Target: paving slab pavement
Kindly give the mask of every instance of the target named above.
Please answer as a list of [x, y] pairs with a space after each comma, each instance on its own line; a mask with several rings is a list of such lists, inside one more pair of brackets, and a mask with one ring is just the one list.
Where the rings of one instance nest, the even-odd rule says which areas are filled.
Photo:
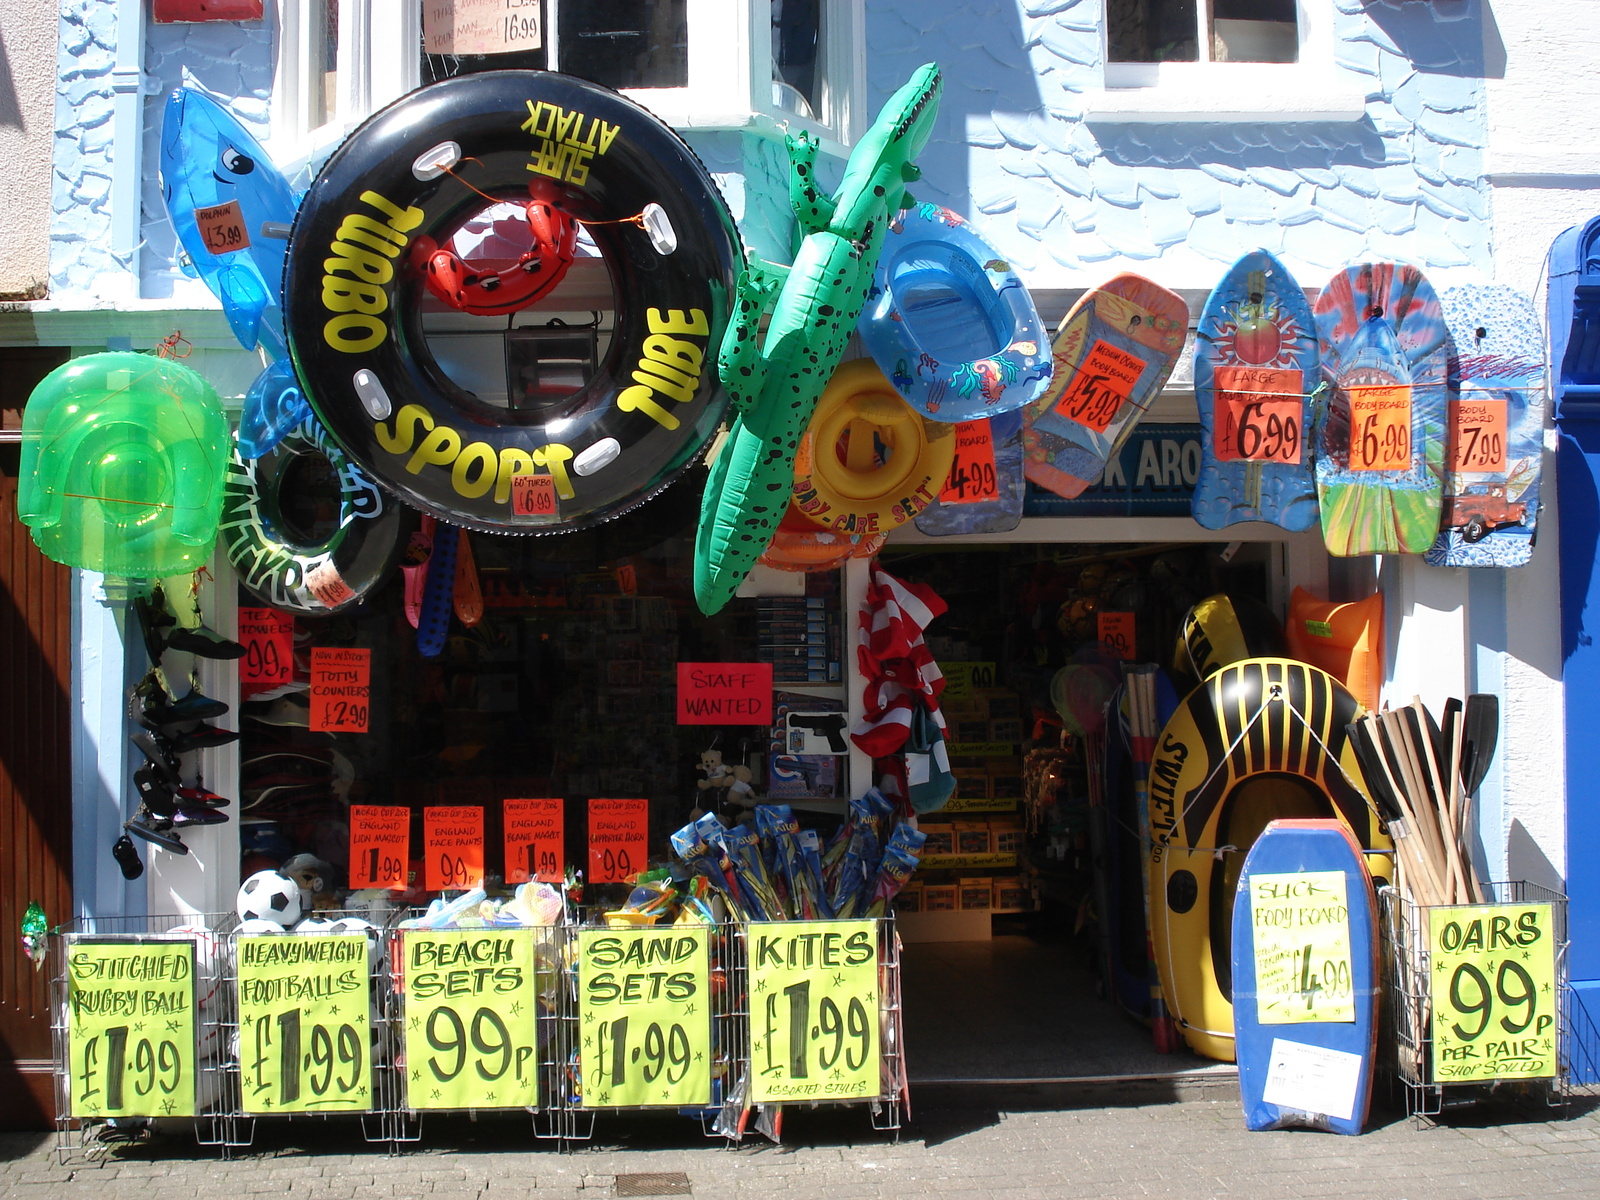
[[924, 1196], [947, 1200], [1108, 1200], [1151, 1196], [1204, 1200], [1312, 1200], [1349, 1196], [1390, 1200], [1538, 1200], [1547, 1196], [1600, 1197], [1600, 1102], [1576, 1100], [1563, 1111], [1480, 1104], [1424, 1126], [1392, 1110], [1376, 1112], [1364, 1136], [1341, 1137], [1304, 1131], [1247, 1132], [1233, 1086], [1206, 1082], [1182, 1086], [1139, 1084], [1094, 1087], [926, 1089], [899, 1141], [873, 1131], [861, 1110], [789, 1110], [780, 1147], [752, 1135], [737, 1149], [708, 1141], [685, 1119], [628, 1114], [600, 1122], [589, 1146], [564, 1153], [536, 1140], [526, 1118], [429, 1118], [421, 1142], [397, 1155], [363, 1143], [354, 1120], [259, 1122], [253, 1146], [227, 1158], [196, 1144], [186, 1129], [89, 1160], [58, 1161], [53, 1135], [0, 1134], [0, 1197], [9, 1200], [169, 1200], [175, 1197], [232, 1200], [258, 1195], [300, 1200], [607, 1200], [614, 1196], [688, 1195], [705, 1200], [892, 1200]]

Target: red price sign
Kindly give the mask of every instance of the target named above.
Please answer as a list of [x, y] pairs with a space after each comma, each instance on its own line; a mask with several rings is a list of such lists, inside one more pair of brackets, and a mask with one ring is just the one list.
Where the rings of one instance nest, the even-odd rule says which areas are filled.
[[1114, 648], [1123, 660], [1133, 660], [1136, 655], [1136, 615], [1132, 612], [1100, 611], [1097, 615], [1097, 636], [1099, 641]]
[[335, 608], [354, 598], [357, 594], [343, 579], [330, 557], [305, 572], [305, 585], [318, 600], [330, 609]]
[[1407, 384], [1349, 387], [1351, 432], [1349, 462], [1351, 471], [1409, 470], [1411, 459], [1411, 387]]
[[219, 255], [247, 249], [251, 242], [239, 201], [229, 201], [223, 204], [195, 209], [194, 216], [204, 245], [211, 254]]
[[564, 878], [564, 805], [561, 799], [508, 799], [503, 802], [504, 858], [506, 883], [517, 884], [533, 880], [560, 884]]
[[317, 648], [311, 650], [311, 701], [309, 726], [312, 731], [363, 733], [368, 732], [370, 713], [370, 674], [371, 650], [362, 648]]
[[410, 809], [396, 806], [352, 805], [350, 809], [350, 840], [349, 881], [351, 889], [378, 888], [401, 890], [407, 886], [407, 867], [410, 851]]
[[589, 883], [628, 882], [648, 865], [648, 801], [643, 799], [593, 799], [588, 803]]
[[465, 890], [481, 885], [484, 878], [484, 809], [480, 806], [426, 806], [423, 816], [424, 884], [428, 891]]
[[1299, 465], [1302, 460], [1303, 380], [1300, 371], [1228, 366], [1215, 368], [1215, 403], [1213, 419], [1214, 450], [1217, 461], [1257, 461]]
[[1141, 359], [1102, 340], [1096, 340], [1070, 382], [1056, 408], [1062, 415], [1099, 433], [1104, 433], [1123, 404], [1129, 401], [1146, 365]]
[[238, 609], [238, 640], [247, 650], [240, 667], [240, 684], [243, 697], [289, 682], [293, 672], [293, 615], [271, 608], [251, 608]]
[[511, 509], [514, 516], [557, 516], [557, 499], [554, 476], [549, 475], [522, 474], [512, 477]]
[[1448, 470], [1452, 472], [1504, 472], [1507, 464], [1507, 439], [1508, 407], [1505, 399], [1485, 398], [1450, 401], [1450, 431], [1451, 446]]
[[998, 499], [999, 493], [991, 426], [989, 419], [957, 423], [955, 431], [956, 447], [949, 474], [938, 500], [944, 504], [962, 504]]
[[679, 662], [677, 674], [678, 692], [677, 725], [713, 724], [772, 725], [773, 665], [769, 663], [715, 663]]

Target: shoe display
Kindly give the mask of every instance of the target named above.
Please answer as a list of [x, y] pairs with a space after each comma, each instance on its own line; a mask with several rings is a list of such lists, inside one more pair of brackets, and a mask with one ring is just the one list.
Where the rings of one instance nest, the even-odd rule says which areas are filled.
[[137, 718], [145, 728], [157, 731], [163, 731], [175, 726], [224, 715], [229, 711], [229, 705], [224, 702], [212, 699], [195, 689], [179, 700], [172, 701], [165, 698], [152, 702], [146, 702]]
[[228, 823], [229, 815], [212, 808], [179, 808], [172, 820], [173, 827], [180, 830], [187, 827]]
[[276, 700], [263, 712], [253, 712], [244, 714], [253, 720], [268, 725], [309, 728], [310, 705], [308, 696], [300, 695], [285, 695]]
[[228, 798], [200, 786], [186, 786], [173, 789], [172, 795], [179, 806], [184, 808], [207, 807], [225, 807], [233, 803]]
[[166, 636], [166, 647], [205, 658], [228, 660], [242, 658], [246, 652], [246, 648], [237, 642], [228, 639], [202, 625], [194, 628], [177, 628]]
[[179, 854], [188, 854], [188, 848], [172, 827], [170, 821], [156, 818], [142, 811], [140, 815], [125, 823], [124, 828], [129, 833]]
[[148, 655], [153, 666], [159, 666], [166, 643], [166, 630], [176, 624], [176, 619], [166, 610], [163, 590], [158, 586], [148, 598], [135, 597], [132, 601], [132, 606]]
[[136, 770], [133, 775], [133, 783], [142, 805], [152, 813], [163, 818], [172, 816], [177, 808], [174, 785], [162, 777], [157, 768], [151, 764]]
[[207, 724], [200, 724], [195, 728], [172, 734], [169, 739], [173, 753], [180, 755], [197, 750], [210, 749], [229, 744], [237, 740], [241, 734], [235, 730], [228, 730]]
[[181, 782], [179, 765], [168, 741], [151, 731], [142, 731], [131, 736], [131, 740], [144, 756], [149, 766], [155, 768], [164, 781], [172, 786], [176, 786]]
[[145, 868], [134, 844], [128, 835], [125, 833], [114, 842], [111, 853], [126, 880], [135, 880], [142, 876]]

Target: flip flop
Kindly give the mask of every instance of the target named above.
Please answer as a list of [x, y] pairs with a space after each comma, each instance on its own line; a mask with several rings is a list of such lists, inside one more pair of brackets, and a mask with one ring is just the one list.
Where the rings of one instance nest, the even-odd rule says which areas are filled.
[[148, 597], [133, 597], [132, 605], [152, 667], [159, 667], [166, 644], [166, 635], [164, 631], [176, 624], [176, 618], [166, 609], [163, 590], [158, 585]]
[[247, 649], [239, 643], [223, 637], [202, 624], [193, 628], [178, 628], [167, 636], [166, 643], [168, 648], [189, 653], [199, 657], [222, 660], [234, 660], [244, 657]]
[[162, 778], [154, 766], [147, 765], [133, 772], [134, 787], [143, 807], [159, 817], [170, 818], [176, 811], [175, 790], [169, 782]]
[[418, 627], [418, 649], [427, 658], [437, 657], [443, 650], [448, 636], [460, 529], [440, 521], [434, 532], [433, 551], [429, 565]]
[[170, 738], [173, 753], [180, 755], [191, 751], [214, 748], [232, 743], [240, 737], [239, 731], [223, 729], [210, 724], [201, 724], [192, 729], [172, 734]]
[[125, 831], [144, 840], [179, 854], [188, 854], [188, 848], [175, 831], [165, 822], [157, 822], [147, 814], [142, 813], [124, 824]]
[[412, 533], [402, 556], [401, 569], [404, 580], [404, 601], [407, 620], [415, 629], [419, 623], [427, 575], [427, 565], [432, 554], [435, 519], [425, 515], [420, 519], [420, 527]]
[[142, 876], [145, 868], [131, 839], [125, 833], [114, 842], [111, 852], [126, 880], [134, 880]]
[[465, 627], [471, 628], [480, 622], [483, 616], [484, 608], [480, 581], [467, 531], [461, 530], [459, 535], [454, 584], [453, 604], [455, 613]]

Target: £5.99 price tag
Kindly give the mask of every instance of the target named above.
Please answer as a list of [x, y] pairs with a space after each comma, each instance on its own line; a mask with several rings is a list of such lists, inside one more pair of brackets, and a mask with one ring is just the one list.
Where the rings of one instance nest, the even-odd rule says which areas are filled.
[[1304, 412], [1301, 371], [1247, 367], [1219, 366], [1214, 370], [1215, 398], [1213, 421], [1213, 443], [1217, 460], [1274, 462], [1297, 465], [1302, 461], [1303, 431], [1301, 423]]
[[1102, 340], [1096, 340], [1073, 377], [1055, 408], [1064, 416], [1099, 433], [1105, 433], [1122, 406], [1130, 399], [1146, 365], [1138, 357]]
[[523, 474], [512, 477], [511, 508], [514, 516], [555, 516], [557, 512], [557, 496], [554, 477], [550, 475]]
[[1506, 471], [1508, 407], [1506, 400], [1492, 397], [1465, 397], [1449, 402], [1450, 428], [1450, 456], [1448, 470], [1457, 473], [1497, 473]]
[[1000, 496], [990, 420], [983, 419], [958, 423], [955, 430], [956, 448], [949, 474], [938, 499], [943, 504], [960, 504], [994, 500]]
[[1408, 384], [1351, 387], [1347, 389], [1350, 406], [1350, 429], [1349, 466], [1352, 471], [1389, 471], [1410, 469], [1412, 448], [1411, 407], [1411, 389]]

